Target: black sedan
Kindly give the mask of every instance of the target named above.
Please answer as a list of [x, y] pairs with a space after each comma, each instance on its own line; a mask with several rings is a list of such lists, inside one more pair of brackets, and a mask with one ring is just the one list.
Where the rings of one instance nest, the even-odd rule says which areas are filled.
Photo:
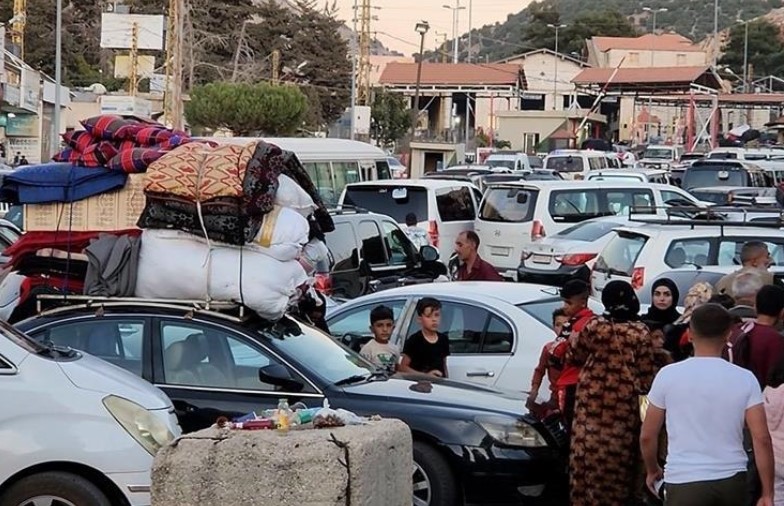
[[16, 325], [32, 337], [91, 353], [142, 377], [161, 388], [172, 399], [184, 432], [202, 429], [214, 423], [219, 416], [234, 417], [275, 407], [281, 397], [316, 408], [327, 398], [333, 407], [348, 409], [364, 416], [376, 414], [403, 420], [410, 426], [414, 440], [414, 505], [450, 506], [461, 503], [504, 504], [561, 492], [564, 436], [560, 423], [542, 423], [524, 412], [524, 401], [480, 386], [448, 381], [399, 376], [389, 377], [375, 370], [368, 362], [322, 333], [287, 317], [275, 323], [186, 306], [139, 301], [58, 308]]

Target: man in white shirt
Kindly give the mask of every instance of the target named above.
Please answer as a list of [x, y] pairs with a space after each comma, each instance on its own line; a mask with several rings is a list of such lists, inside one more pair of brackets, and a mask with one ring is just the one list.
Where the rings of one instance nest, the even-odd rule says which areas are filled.
[[[649, 404], [641, 434], [641, 446], [647, 472], [646, 485], [658, 496], [658, 487], [663, 477], [665, 506], [742, 506], [747, 503], [747, 471], [748, 458], [743, 445], [744, 423], [750, 432], [762, 488], [762, 496], [757, 506], [773, 506], [774, 465], [771, 445], [759, 383], [752, 373], [722, 359], [722, 351], [731, 333], [733, 320], [729, 313], [718, 304], [706, 304], [694, 310], [690, 323], [690, 332], [695, 352], [695, 357], [663, 368], [656, 377], [648, 397]], [[657, 461], [658, 437], [666, 418], [669, 451], [664, 472]]]

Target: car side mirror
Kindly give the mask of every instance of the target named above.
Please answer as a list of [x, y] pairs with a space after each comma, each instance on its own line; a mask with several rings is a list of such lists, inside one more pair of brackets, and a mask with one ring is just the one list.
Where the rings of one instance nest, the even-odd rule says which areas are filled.
[[362, 347], [368, 342], [374, 338], [368, 335], [363, 335], [352, 333], [348, 333], [343, 335], [340, 339], [341, 343], [356, 352], [359, 353]]
[[438, 250], [434, 247], [429, 245], [421, 246], [420, 254], [422, 261], [427, 262], [433, 262], [438, 261], [440, 255]]
[[259, 380], [264, 383], [279, 387], [285, 391], [294, 392], [301, 392], [304, 388], [304, 384], [294, 378], [286, 367], [280, 364], [271, 364], [259, 369]]

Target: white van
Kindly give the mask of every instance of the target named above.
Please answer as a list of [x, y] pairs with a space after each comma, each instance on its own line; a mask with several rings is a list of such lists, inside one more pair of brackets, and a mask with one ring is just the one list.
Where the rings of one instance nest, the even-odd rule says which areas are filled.
[[285, 150], [294, 152], [302, 163], [327, 206], [334, 206], [346, 185], [357, 182], [393, 179], [387, 154], [382, 150], [367, 143], [343, 139], [323, 138], [250, 138], [232, 137], [230, 138], [208, 138], [213, 141], [242, 144], [262, 140], [276, 145]]
[[439, 249], [441, 262], [448, 263], [455, 241], [460, 232], [473, 229], [476, 213], [483, 194], [473, 184], [460, 181], [429, 179], [400, 181], [396, 180], [351, 184], [346, 187], [340, 199], [339, 206], [352, 206], [388, 216], [404, 227], [407, 214], [414, 213], [418, 220], [418, 226], [427, 230], [431, 245]]
[[501, 168], [502, 169], [508, 169], [515, 172], [526, 171], [543, 168], [543, 163], [542, 159], [534, 155], [528, 155], [524, 153], [514, 152], [505, 152], [504, 151], [491, 153], [483, 163], [493, 169]]
[[700, 206], [700, 202], [686, 192], [674, 186], [649, 183], [617, 182], [540, 181], [536, 182], [513, 182], [489, 185], [485, 192], [474, 228], [480, 239], [480, 256], [494, 266], [502, 276], [515, 280], [523, 251], [539, 239], [554, 234], [575, 224], [593, 218], [616, 215], [627, 217], [632, 206], [639, 208], [651, 207], [651, 213], [665, 215], [663, 207], [671, 204]]
[[181, 434], [171, 401], [161, 391], [135, 375], [99, 359], [69, 349], [38, 343], [4, 323], [0, 324], [0, 439], [3, 457], [0, 461], [0, 505], [65, 505], [92, 506], [114, 504], [141, 506], [150, 504], [151, 470], [154, 454]]
[[544, 161], [544, 168], [558, 172], [566, 179], [575, 180], [580, 180], [584, 179], [590, 170], [600, 170], [610, 168], [610, 164], [605, 153], [600, 151], [586, 150], [558, 150], [548, 155]]

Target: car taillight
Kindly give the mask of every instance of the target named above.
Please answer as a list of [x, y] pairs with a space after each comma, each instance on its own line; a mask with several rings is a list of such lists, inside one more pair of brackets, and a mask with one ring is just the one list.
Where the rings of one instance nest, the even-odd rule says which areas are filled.
[[315, 276], [315, 281], [314, 286], [317, 291], [325, 295], [331, 295], [333, 290], [332, 283], [332, 279], [330, 274], [318, 273]]
[[433, 220], [429, 222], [428, 234], [430, 242], [432, 246], [437, 248], [439, 247], [440, 239], [437, 221]]
[[546, 237], [546, 232], [543, 225], [541, 221], [535, 220], [533, 223], [531, 230], [531, 241], [535, 241]]
[[583, 265], [597, 256], [597, 253], [579, 253], [575, 254], [568, 254], [563, 256], [561, 260], [562, 265], [569, 266], [574, 266]]
[[644, 284], [644, 271], [645, 273], [644, 267], [638, 267], [634, 269], [632, 274], [631, 283], [633, 289], [638, 290], [642, 288]]

